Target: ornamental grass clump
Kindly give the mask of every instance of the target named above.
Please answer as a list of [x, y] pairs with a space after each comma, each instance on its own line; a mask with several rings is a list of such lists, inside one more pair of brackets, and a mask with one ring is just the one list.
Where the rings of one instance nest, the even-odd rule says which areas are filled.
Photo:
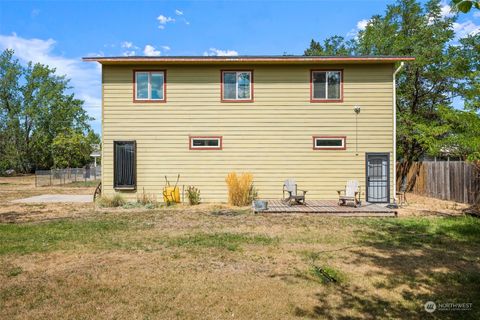
[[104, 208], [113, 207], [120, 207], [126, 204], [126, 201], [122, 195], [117, 193], [112, 196], [103, 196], [96, 200], [96, 204], [100, 207]]
[[226, 176], [226, 181], [228, 188], [228, 200], [229, 204], [236, 206], [245, 206], [250, 205], [256, 193], [256, 191], [253, 186], [253, 175], [250, 173], [242, 173], [237, 175], [235, 172], [231, 172]]

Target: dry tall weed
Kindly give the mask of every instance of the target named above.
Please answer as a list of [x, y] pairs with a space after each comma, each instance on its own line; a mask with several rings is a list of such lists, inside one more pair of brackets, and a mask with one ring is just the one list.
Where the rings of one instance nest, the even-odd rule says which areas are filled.
[[144, 188], [143, 187], [143, 192], [137, 195], [137, 202], [145, 206], [146, 205], [150, 205], [156, 207], [158, 206], [158, 202], [155, 194], [147, 193], [146, 193]]
[[253, 180], [253, 175], [247, 172], [238, 175], [234, 172], [230, 172], [226, 177], [226, 181], [228, 188], [228, 200], [229, 204], [236, 206], [245, 206], [250, 204], [252, 200]]

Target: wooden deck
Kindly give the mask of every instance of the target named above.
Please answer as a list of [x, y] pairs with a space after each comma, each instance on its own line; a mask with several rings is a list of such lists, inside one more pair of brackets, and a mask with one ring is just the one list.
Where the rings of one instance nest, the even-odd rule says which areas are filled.
[[397, 216], [397, 211], [393, 209], [386, 208], [386, 204], [376, 204], [363, 202], [361, 206], [356, 208], [353, 205], [339, 206], [337, 200], [307, 200], [305, 205], [295, 205], [289, 206], [280, 200], [268, 200], [268, 209], [260, 213], [307, 213], [327, 215], [338, 216], [369, 216], [392, 217]]

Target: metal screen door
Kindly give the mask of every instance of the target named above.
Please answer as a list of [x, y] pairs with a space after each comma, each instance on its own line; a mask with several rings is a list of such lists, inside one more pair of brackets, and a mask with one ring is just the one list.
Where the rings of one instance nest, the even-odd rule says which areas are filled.
[[367, 202], [378, 203], [384, 203], [389, 202], [389, 154], [371, 153], [366, 153], [366, 169], [367, 189], [367, 193], [366, 198]]

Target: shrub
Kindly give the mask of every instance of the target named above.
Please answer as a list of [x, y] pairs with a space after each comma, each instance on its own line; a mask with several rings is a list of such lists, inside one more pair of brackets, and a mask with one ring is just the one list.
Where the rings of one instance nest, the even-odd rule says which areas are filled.
[[200, 202], [200, 190], [197, 188], [193, 186], [189, 186], [187, 189], [187, 197], [190, 205], [198, 205]]
[[258, 194], [257, 190], [253, 187], [253, 175], [250, 173], [243, 173], [238, 175], [234, 172], [230, 172], [226, 177], [226, 181], [228, 188], [228, 200], [229, 204], [236, 206], [245, 206], [250, 205], [252, 201], [256, 198]]
[[113, 194], [115, 195], [111, 197], [109, 196], [103, 196], [99, 198], [96, 202], [99, 207], [118, 207], [122, 206], [126, 204], [126, 202], [124, 198], [121, 194]]

